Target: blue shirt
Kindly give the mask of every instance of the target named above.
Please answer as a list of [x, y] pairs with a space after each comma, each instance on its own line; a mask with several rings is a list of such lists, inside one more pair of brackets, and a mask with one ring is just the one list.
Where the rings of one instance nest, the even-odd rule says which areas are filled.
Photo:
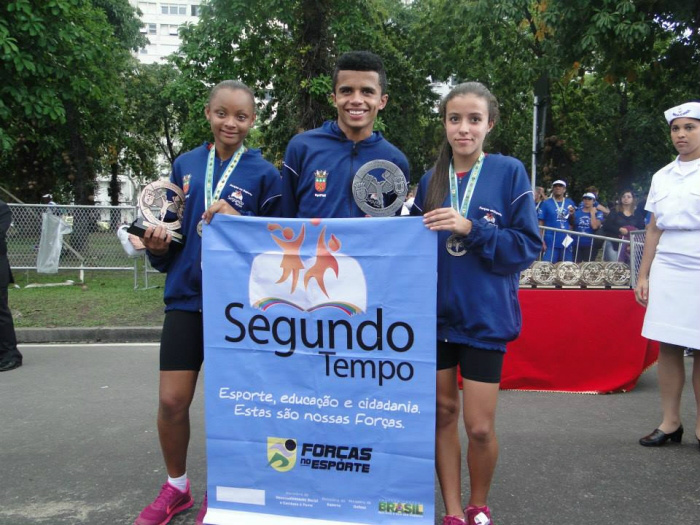
[[[548, 198], [539, 206], [537, 217], [539, 221], [542, 221], [542, 225], [549, 227], [568, 230], [570, 229], [569, 216], [570, 218], [569, 206], [575, 207], [574, 201], [565, 197], [562, 203], [558, 203], [552, 198]], [[554, 248], [558, 248], [562, 247], [561, 243], [565, 238], [567, 234], [545, 230], [544, 237], [544, 241], [548, 247]]]
[[[575, 231], [583, 233], [593, 234], [596, 230], [591, 227], [591, 217], [590, 212], [583, 211], [582, 209], [577, 209], [575, 213]], [[580, 236], [577, 240], [580, 246], [588, 246], [592, 244], [592, 238]], [[600, 211], [596, 210], [595, 217], [602, 223], [605, 215]]]

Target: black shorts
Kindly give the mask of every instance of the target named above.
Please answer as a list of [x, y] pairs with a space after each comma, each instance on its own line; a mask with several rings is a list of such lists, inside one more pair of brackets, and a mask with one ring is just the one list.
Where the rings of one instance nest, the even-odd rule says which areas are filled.
[[464, 344], [437, 341], [437, 371], [452, 368], [459, 364], [461, 376], [465, 379], [487, 383], [500, 383], [504, 352], [497, 350], [488, 350], [477, 348]]
[[161, 337], [160, 352], [160, 371], [188, 370], [200, 371], [204, 356], [203, 341], [203, 320], [202, 313], [177, 310], [166, 311]]

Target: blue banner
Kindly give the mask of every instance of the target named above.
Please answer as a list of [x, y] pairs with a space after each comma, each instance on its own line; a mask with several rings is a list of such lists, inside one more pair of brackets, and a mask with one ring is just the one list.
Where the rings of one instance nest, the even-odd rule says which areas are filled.
[[203, 278], [205, 350], [205, 398], [208, 471], [208, 524], [263, 525], [284, 524], [432, 524], [434, 520], [434, 482], [436, 235], [425, 228], [420, 218], [342, 219], [305, 220], [218, 216], [203, 230]]

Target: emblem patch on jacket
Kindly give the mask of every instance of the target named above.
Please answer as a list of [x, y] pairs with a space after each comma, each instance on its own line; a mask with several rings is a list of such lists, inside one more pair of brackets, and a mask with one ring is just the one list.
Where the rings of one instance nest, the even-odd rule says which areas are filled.
[[326, 192], [328, 173], [326, 170], [316, 170], [314, 173], [314, 187], [317, 192], [322, 194]]
[[243, 207], [243, 193], [241, 189], [236, 186], [234, 190], [228, 197], [228, 199], [234, 207], [240, 211]]
[[479, 205], [479, 209], [486, 212], [483, 218], [490, 223], [495, 225], [497, 222], [497, 218], [501, 218], [502, 214], [496, 210], [490, 209]]

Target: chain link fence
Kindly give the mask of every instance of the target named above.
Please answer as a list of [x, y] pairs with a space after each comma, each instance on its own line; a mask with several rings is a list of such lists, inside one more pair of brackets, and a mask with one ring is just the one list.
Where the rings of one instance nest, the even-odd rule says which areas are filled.
[[[137, 206], [77, 206], [9, 204], [13, 215], [13, 221], [8, 233], [8, 254], [12, 268], [16, 270], [36, 270], [45, 273], [56, 273], [43, 271], [40, 250], [46, 246], [47, 222], [57, 222], [56, 218], [71, 231], [62, 235], [62, 245], [55, 270], [77, 270], [80, 274], [80, 281], [84, 280], [84, 272], [91, 270], [120, 270], [133, 272], [135, 288], [139, 287], [139, 273], [144, 287], [148, 287], [148, 274], [155, 272], [150, 267], [145, 255], [128, 256], [117, 235], [118, 227], [129, 224], [137, 217]], [[629, 286], [635, 286], [644, 246], [645, 230], [630, 232], [630, 240], [610, 238], [598, 235], [581, 233], [569, 230], [560, 230], [541, 226], [540, 229], [571, 236], [573, 259], [579, 261], [579, 265], [595, 262], [605, 264], [624, 261], [624, 265], [629, 267]], [[592, 239], [580, 253], [582, 243], [578, 240], [584, 237]], [[53, 217], [51, 221], [47, 221], [48, 215]], [[539, 263], [544, 262], [541, 253]], [[526, 284], [527, 278], [520, 283]]]
[[[118, 270], [134, 272], [134, 286], [137, 287], [139, 271], [143, 272], [143, 277], [146, 283], [149, 269], [145, 255], [128, 256], [116, 233], [120, 226], [131, 223], [137, 216], [136, 206], [118, 206], [39, 205], [9, 204], [13, 217], [12, 224], [7, 234], [8, 254], [11, 267], [16, 270], [36, 270], [42, 273], [54, 273], [59, 270], [77, 270], [80, 274], [80, 280], [84, 280], [84, 272], [91, 270]], [[46, 271], [47, 250], [55, 251], [57, 261], [53, 260], [54, 266], [53, 270]], [[57, 224], [55, 231], [49, 227]]]
[[646, 230], [630, 231], [630, 259], [631, 271], [630, 286], [635, 289], [637, 282], [637, 277], [643, 254], [646, 234]]

